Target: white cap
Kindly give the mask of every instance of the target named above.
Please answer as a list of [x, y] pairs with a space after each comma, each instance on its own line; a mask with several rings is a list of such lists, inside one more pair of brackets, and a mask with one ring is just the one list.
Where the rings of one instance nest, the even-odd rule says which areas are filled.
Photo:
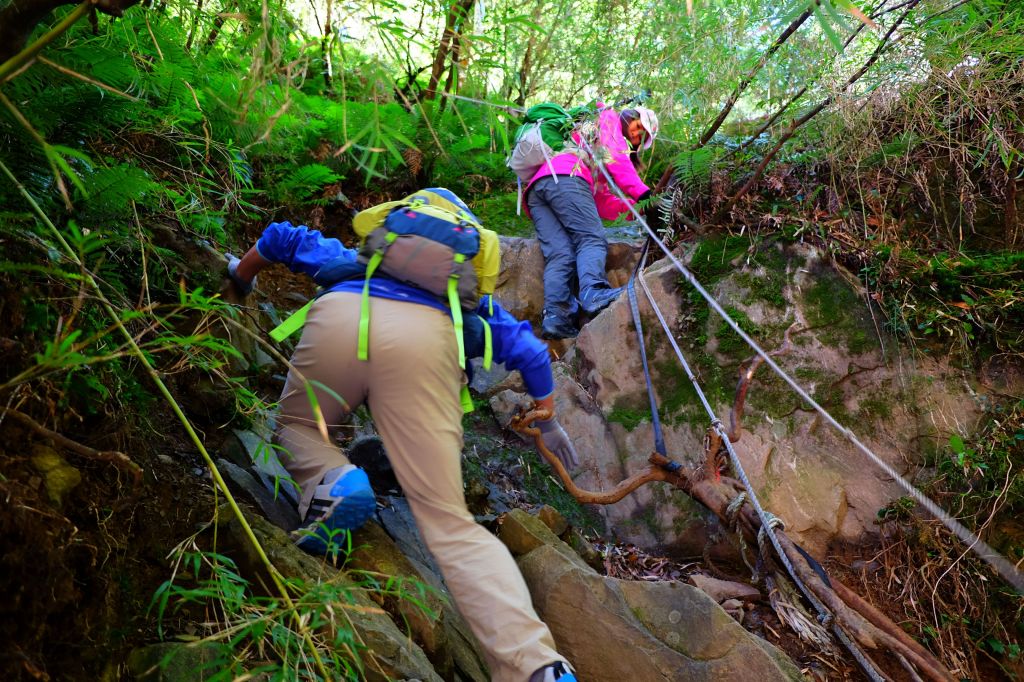
[[654, 111], [641, 106], [633, 107], [639, 115], [639, 119], [643, 128], [647, 131], [647, 136], [643, 144], [643, 150], [649, 149], [653, 145], [654, 139], [657, 135], [659, 128], [658, 118]]

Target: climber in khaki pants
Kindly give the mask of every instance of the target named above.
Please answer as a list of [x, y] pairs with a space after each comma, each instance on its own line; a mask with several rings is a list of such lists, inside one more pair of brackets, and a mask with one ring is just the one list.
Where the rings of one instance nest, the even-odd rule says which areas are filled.
[[[460, 453], [463, 445], [461, 389], [467, 378], [460, 366], [460, 346], [470, 358], [482, 350], [466, 336], [465, 344], [456, 343], [450, 310], [432, 294], [392, 278], [375, 276], [345, 280], [332, 285], [309, 309], [280, 401], [278, 441], [289, 453], [284, 465], [301, 489], [300, 515], [306, 520], [297, 544], [310, 552], [327, 553], [339, 543], [333, 535], [362, 525], [374, 513], [375, 501], [364, 472], [351, 464], [336, 445], [322, 436], [306, 384], [312, 381], [318, 409], [329, 430], [338, 428], [346, 414], [362, 404], [368, 405], [395, 473], [407, 497], [423, 539], [439, 565], [456, 603], [484, 650], [493, 679], [502, 682], [576, 682], [570, 666], [557, 651], [549, 629], [537, 616], [524, 580], [504, 544], [475, 522], [464, 501]], [[272, 263], [283, 263], [294, 271], [316, 274], [325, 263], [340, 258], [356, 261], [356, 252], [305, 227], [273, 222], [242, 259], [229, 257], [228, 275], [243, 294], [251, 291], [257, 271]], [[488, 299], [476, 311], [489, 325], [494, 360], [521, 372], [528, 390], [541, 408], [553, 409], [553, 382], [546, 345], [535, 338], [528, 323], [519, 321]], [[539, 425], [547, 447], [569, 468], [578, 464], [577, 452], [555, 418]], [[474, 218], [462, 201], [446, 190], [432, 189], [457, 206], [460, 214]], [[368, 353], [361, 351], [359, 328], [368, 315]], [[370, 297], [363, 303], [364, 286]]]

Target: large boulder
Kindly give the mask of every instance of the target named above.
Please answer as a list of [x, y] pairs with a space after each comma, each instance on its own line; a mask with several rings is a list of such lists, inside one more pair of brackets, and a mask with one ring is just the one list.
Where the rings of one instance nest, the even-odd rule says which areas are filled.
[[479, 645], [465, 621], [455, 608], [453, 600], [442, 577], [432, 562], [425, 562], [414, 557], [427, 553], [415, 527], [407, 504], [399, 506], [392, 504], [386, 517], [393, 528], [399, 516], [404, 517], [400, 539], [403, 545], [411, 540], [417, 545], [415, 549], [398, 544], [381, 525], [371, 521], [353, 535], [353, 543], [356, 548], [350, 556], [345, 568], [363, 572], [400, 586], [399, 594], [378, 599], [399, 626], [409, 634], [430, 660], [436, 672], [444, 679], [457, 679], [469, 682], [485, 682], [490, 678]]
[[601, 576], [581, 560], [540, 521], [519, 509], [505, 515], [500, 535], [513, 552], [530, 589], [535, 608], [551, 630], [559, 650], [574, 664], [579, 678], [593, 682], [628, 680], [800, 680], [800, 672], [781, 651], [746, 631], [713, 600], [697, 588], [678, 582], [631, 582]]
[[[897, 471], [913, 480], [951, 434], [968, 430], [979, 415], [983, 389], [938, 359], [908, 356], [882, 330], [882, 322], [850, 275], [815, 248], [771, 243], [752, 250], [747, 240], [717, 237], [701, 243], [684, 255], [697, 277], [738, 323], [768, 351], [781, 347], [785, 330], [793, 324], [791, 349], [775, 359], [817, 401]], [[766, 365], [750, 385], [737, 452], [765, 508], [783, 519], [790, 534], [818, 556], [834, 540], [859, 541], [876, 532], [877, 512], [903, 494], [901, 488], [802, 402]], [[573, 348], [556, 365], [555, 405], [560, 421], [573, 438], [583, 463], [573, 476], [583, 489], [606, 489], [644, 466], [654, 444], [649, 402], [628, 300], [622, 297], [583, 328]], [[728, 424], [739, 368], [752, 354], [743, 341], [681, 278], [679, 271], [666, 259], [649, 266], [643, 277], [716, 414]], [[719, 525], [686, 495], [666, 484], [650, 484], [614, 505], [602, 507], [608, 534], [647, 548], [698, 554], [723, 533]], [[703, 462], [703, 440], [710, 421], [643, 293], [638, 287], [647, 351], [669, 456], [693, 467]], [[507, 415], [524, 397], [507, 390], [491, 399], [496, 413]]]
[[[527, 320], [539, 328], [543, 307], [543, 278], [544, 260], [537, 240], [515, 237], [500, 237], [502, 265], [496, 287], [495, 298], [502, 306], [518, 319]], [[639, 249], [635, 244], [623, 242], [610, 242], [608, 250], [606, 269], [610, 283], [614, 286], [620, 286], [626, 282], [639, 254]]]

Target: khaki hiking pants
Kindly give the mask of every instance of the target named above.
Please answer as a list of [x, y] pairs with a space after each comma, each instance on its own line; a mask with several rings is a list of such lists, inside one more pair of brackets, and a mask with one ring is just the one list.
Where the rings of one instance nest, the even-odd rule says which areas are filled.
[[444, 312], [425, 305], [370, 297], [369, 361], [356, 359], [360, 295], [340, 292], [325, 294], [310, 308], [280, 402], [278, 441], [290, 454], [283, 457], [285, 466], [302, 491], [300, 515], [304, 516], [315, 488], [327, 470], [350, 463], [336, 445], [324, 441], [316, 424], [302, 378], [321, 383], [345, 399], [345, 406], [328, 392], [316, 387], [315, 393], [326, 424], [336, 427], [346, 412], [367, 403], [397, 478], [409, 502], [422, 537], [440, 567], [456, 605], [484, 649], [493, 681], [526, 682], [536, 669], [564, 658], [555, 651], [553, 637], [533, 608], [527, 586], [507, 548], [494, 536], [476, 522], [466, 508], [461, 471], [462, 413], [459, 394], [463, 377], [451, 320]]

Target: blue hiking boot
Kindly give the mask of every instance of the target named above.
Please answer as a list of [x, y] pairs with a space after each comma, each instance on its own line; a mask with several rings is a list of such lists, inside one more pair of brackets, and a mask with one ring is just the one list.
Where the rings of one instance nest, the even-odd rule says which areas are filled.
[[344, 543], [346, 532], [360, 528], [376, 512], [376, 500], [366, 472], [351, 464], [332, 469], [326, 473], [320, 485], [316, 487], [310, 506], [302, 526], [297, 532], [299, 537], [295, 544], [306, 552], [316, 554], [336, 553]]
[[596, 315], [609, 305], [624, 291], [624, 287], [610, 288], [593, 286], [580, 293], [579, 299], [582, 310], [588, 315], [592, 317]]
[[567, 663], [559, 661], [548, 665], [538, 670], [531, 675], [529, 682], [578, 682], [572, 670]]

